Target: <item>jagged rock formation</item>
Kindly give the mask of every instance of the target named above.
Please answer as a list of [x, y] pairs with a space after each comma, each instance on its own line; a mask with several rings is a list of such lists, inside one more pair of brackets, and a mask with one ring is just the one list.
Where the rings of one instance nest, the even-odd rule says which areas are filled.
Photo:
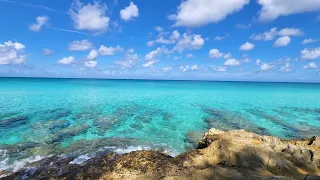
[[56, 161], [54, 158], [40, 162], [41, 166], [47, 168], [39, 168], [31, 173], [19, 172], [3, 179], [13, 179], [18, 177], [27, 176], [31, 179], [38, 178], [69, 179], [169, 179], [198, 179], [282, 179], [320, 179], [320, 137], [314, 137], [308, 140], [281, 140], [278, 138], [270, 136], [263, 136], [243, 130], [223, 131], [211, 129], [201, 139], [197, 150], [190, 151], [173, 158], [159, 152], [153, 151], [137, 151], [122, 155], [118, 155], [114, 153], [107, 154], [105, 157], [95, 158], [82, 165], [78, 165], [70, 164], [71, 159], [66, 159], [62, 161]]

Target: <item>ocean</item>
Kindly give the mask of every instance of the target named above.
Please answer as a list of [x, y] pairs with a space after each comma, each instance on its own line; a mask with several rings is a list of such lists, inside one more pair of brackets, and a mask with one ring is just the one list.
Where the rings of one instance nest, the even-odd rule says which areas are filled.
[[138, 80], [69, 79], [25, 78], [0, 78], [0, 170], [15, 171], [27, 167], [29, 163], [51, 156], [70, 157], [74, 159], [71, 163], [82, 163], [91, 158], [109, 151], [124, 153], [136, 150], [149, 149], [158, 150], [174, 156], [197, 147], [196, 143], [204, 132], [211, 128], [215, 128], [223, 130], [244, 129], [260, 134], [276, 136], [285, 139], [299, 139], [320, 135], [320, 84], [294, 83], [233, 82], [174, 81]]

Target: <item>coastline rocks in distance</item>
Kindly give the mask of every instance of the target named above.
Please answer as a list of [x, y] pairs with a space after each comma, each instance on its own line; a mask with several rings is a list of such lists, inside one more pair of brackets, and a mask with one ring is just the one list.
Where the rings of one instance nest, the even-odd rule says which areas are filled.
[[[163, 179], [170, 180], [174, 179], [178, 180], [183, 179], [265, 179], [320, 179], [320, 137], [312, 137], [311, 139], [299, 140], [282, 140], [276, 137], [270, 136], [264, 136], [243, 130], [222, 131], [215, 129], [210, 129], [199, 142], [198, 149], [184, 153], [176, 157], [170, 157], [159, 152], [155, 151], [137, 151], [122, 155], [112, 156], [111, 159], [106, 156], [99, 159], [95, 158], [76, 168], [74, 164], [70, 171], [62, 174], [48, 177], [46, 178], [63, 179], [84, 179], [88, 177], [98, 179]], [[9, 179], [13, 179], [24, 174], [15, 173], [17, 174], [7, 177]], [[38, 172], [41, 174], [49, 174], [45, 172]]]

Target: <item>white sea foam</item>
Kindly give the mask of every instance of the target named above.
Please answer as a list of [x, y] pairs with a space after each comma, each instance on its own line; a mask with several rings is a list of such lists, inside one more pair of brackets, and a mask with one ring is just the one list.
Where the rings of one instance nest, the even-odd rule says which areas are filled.
[[96, 155], [84, 154], [86, 155], [82, 155], [72, 160], [69, 164], [82, 164], [87, 161], [94, 157]]
[[[2, 150], [0, 150], [0, 155], [1, 159], [0, 164], [0, 170], [3, 170], [12, 172], [16, 172], [25, 167], [26, 164], [31, 163], [42, 160], [43, 159], [49, 157], [47, 156], [41, 156], [39, 155], [30, 157], [23, 159], [16, 160], [12, 162], [11, 163], [8, 156], [7, 158], [6, 151]], [[6, 158], [3, 158], [4, 157]]]

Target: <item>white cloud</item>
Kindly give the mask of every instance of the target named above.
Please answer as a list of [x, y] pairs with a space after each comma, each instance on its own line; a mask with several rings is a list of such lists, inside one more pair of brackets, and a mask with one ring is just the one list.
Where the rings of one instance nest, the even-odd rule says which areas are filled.
[[151, 47], [155, 45], [155, 42], [153, 41], [148, 41], [147, 44], [148, 47]]
[[251, 27], [253, 25], [249, 24], [247, 25], [241, 24], [237, 24], [236, 27], [242, 29], [246, 29]]
[[189, 68], [193, 71], [197, 71], [199, 69], [198, 65], [194, 65]]
[[318, 0], [258, 0], [258, 2], [262, 7], [261, 11], [260, 9], [258, 20], [263, 21], [270, 21], [276, 19], [280, 16], [288, 16], [288, 15], [301, 13], [308, 12], [319, 11], [320, 9], [320, 1]]
[[320, 47], [312, 49], [304, 48], [306, 49], [304, 49], [300, 52], [302, 60], [303, 59], [308, 60], [312, 60], [316, 59], [320, 57]]
[[155, 57], [156, 57], [163, 53], [169, 53], [169, 50], [167, 48], [163, 47], [158, 47], [157, 49], [152, 51], [145, 55], [145, 60], [150, 61], [155, 59]]
[[181, 35], [180, 34], [177, 30], [174, 30], [171, 35], [170, 38], [170, 40], [178, 40], [179, 39]]
[[291, 42], [291, 38], [288, 36], [281, 36], [283, 37], [279, 37], [275, 42], [274, 45], [277, 47], [282, 47], [286, 46]]
[[256, 65], [259, 66], [260, 66], [261, 60], [259, 59], [256, 60]]
[[158, 60], [150, 60], [152, 61], [147, 61], [144, 65], [143, 63], [143, 67], [148, 67], [146, 68], [151, 67], [155, 64], [159, 62]]
[[133, 54], [135, 50], [133, 48], [129, 48], [131, 49], [128, 49], [128, 52], [132, 54], [132, 52]]
[[134, 67], [137, 63], [139, 61], [139, 57], [138, 54], [127, 54], [125, 59], [122, 61], [116, 61], [115, 63], [120, 66], [121, 66], [122, 69]]
[[98, 51], [94, 49], [92, 50], [91, 50], [87, 57], [87, 59], [92, 60], [90, 61], [96, 60], [96, 59], [98, 56]]
[[177, 9], [177, 13], [169, 16], [169, 20], [170, 19], [175, 21], [175, 26], [197, 27], [209, 24], [210, 23], [216, 23], [224, 19], [229, 15], [239, 11], [243, 8], [244, 5], [248, 4], [250, 0], [222, 0], [224, 1], [218, 0], [186, 0], [181, 3]]
[[187, 66], [180, 66], [180, 71], [184, 72], [188, 71], [190, 67], [188, 66], [190, 65], [185, 65]]
[[42, 53], [45, 55], [49, 55], [53, 54], [53, 50], [46, 48], [44, 49], [43, 49]]
[[175, 50], [179, 52], [180, 53], [182, 53], [185, 49], [190, 50], [194, 50], [202, 48], [204, 44], [204, 40], [201, 36], [196, 34], [190, 35], [186, 33], [184, 33], [180, 39], [179, 39], [177, 43], [174, 47], [173, 50]]
[[22, 52], [25, 47], [23, 44], [16, 42], [8, 41], [3, 44], [0, 44], [0, 65], [11, 64], [20, 64], [24, 62], [26, 57], [26, 55], [21, 55]]
[[273, 68], [273, 65], [271, 64], [263, 63], [260, 67], [261, 70], [263, 71], [267, 71]]
[[163, 28], [159, 26], [156, 26], [155, 29], [157, 32], [162, 32], [163, 30]]
[[278, 31], [276, 27], [274, 27], [269, 31], [259, 34], [255, 34], [250, 37], [251, 39], [256, 40], [261, 40], [268, 41], [272, 40], [278, 36], [302, 36], [304, 34], [300, 29], [294, 28], [285, 28]]
[[279, 36], [301, 36], [305, 34], [299, 29], [293, 28], [292, 28], [285, 28], [281, 30], [277, 33]]
[[107, 56], [113, 55], [117, 52], [122, 52], [124, 49], [118, 45], [115, 47], [113, 47], [109, 46], [111, 47], [106, 47], [102, 45], [101, 45], [99, 49], [99, 54], [102, 55], [109, 55]]
[[93, 60], [88, 61], [84, 62], [84, 65], [89, 68], [93, 68], [97, 65], [97, 61]]
[[223, 64], [226, 66], [239, 66], [240, 64], [240, 62], [235, 59], [229, 59]]
[[129, 3], [131, 4], [127, 7], [126, 7], [120, 11], [120, 16], [122, 20], [129, 21], [133, 19], [134, 18], [139, 16], [139, 10], [137, 6], [132, 2]]
[[169, 38], [169, 39], [164, 38], [163, 36], [159, 36], [156, 41], [157, 43], [162, 44], [172, 44], [176, 43], [176, 42], [180, 37], [180, 33], [176, 30], [174, 30]]
[[84, 51], [89, 50], [93, 48], [93, 44], [89, 41], [85, 39], [84, 40], [78, 41], [74, 41], [71, 43], [69, 45], [68, 49], [74, 51]]
[[219, 58], [223, 56], [224, 54], [217, 49], [210, 49], [209, 53], [209, 57], [212, 58]]
[[75, 57], [73, 56], [72, 56], [58, 60], [58, 64], [62, 64], [67, 65], [74, 63]]
[[178, 60], [182, 57], [178, 56], [174, 56], [173, 60], [174, 58], [174, 60]]
[[241, 45], [239, 49], [243, 51], [248, 51], [254, 49], [255, 45], [249, 42], [244, 43], [246, 44]]
[[251, 61], [251, 59], [249, 58], [244, 58], [244, 60], [243, 61], [247, 63], [250, 63]]
[[228, 34], [224, 35], [226, 36], [215, 36], [214, 40], [218, 41], [222, 40], [227, 37], [228, 37]]
[[75, 28], [78, 30], [86, 30], [100, 32], [106, 31], [109, 25], [110, 18], [106, 15], [107, 7], [105, 4], [101, 4], [100, 5], [98, 1], [96, 1], [92, 4], [90, 3], [86, 5], [85, 5], [78, 0], [74, 0], [72, 6], [69, 11], [71, 18], [74, 22]]
[[257, 34], [252, 35], [250, 38], [254, 40], [262, 40], [267, 41], [272, 40], [276, 37], [274, 36], [277, 36], [277, 28], [273, 27], [275, 28], [273, 28], [269, 31], [259, 34], [255, 35]]
[[280, 67], [280, 71], [287, 72], [291, 72], [291, 67], [290, 63], [286, 62], [288, 63], [285, 63], [285, 65]]
[[307, 69], [311, 68], [309, 69], [314, 69], [318, 68], [317, 64], [313, 62], [310, 62], [309, 64], [303, 67], [303, 68]]
[[45, 16], [40, 16], [36, 18], [36, 23], [29, 26], [29, 29], [33, 31], [38, 32], [41, 30], [42, 26], [46, 24], [48, 22], [49, 18]]
[[191, 53], [190, 53], [186, 55], [186, 58], [191, 58], [195, 56]]
[[221, 72], [226, 72], [227, 71], [227, 67], [219, 66], [220, 67], [211, 66], [214, 71]]
[[318, 40], [310, 38], [309, 39], [305, 39], [300, 43], [303, 44], [308, 44], [317, 42]]
[[162, 68], [162, 69], [164, 72], [168, 72], [172, 70], [172, 67], [167, 66], [167, 67]]
[[232, 54], [230, 52], [224, 55], [224, 59], [231, 59], [232, 58]]

